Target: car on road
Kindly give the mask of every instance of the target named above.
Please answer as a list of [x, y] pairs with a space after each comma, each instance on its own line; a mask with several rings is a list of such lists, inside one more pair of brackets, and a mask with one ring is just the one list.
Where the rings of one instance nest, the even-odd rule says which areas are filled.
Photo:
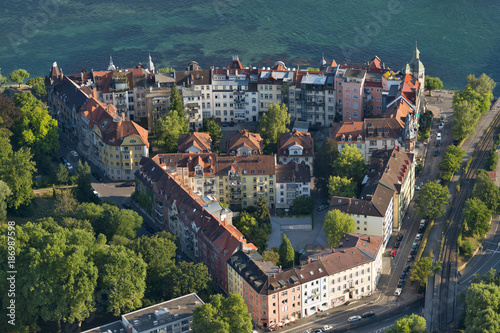
[[398, 236], [397, 241], [402, 241], [402, 240], [404, 236], [403, 234], [402, 234]]
[[310, 332], [313, 333], [321, 333], [324, 331], [322, 329], [318, 328], [314, 329]]
[[408, 255], [407, 262], [412, 262], [414, 260], [414, 256], [413, 255], [410, 255], [409, 257]]
[[402, 288], [397, 288], [395, 291], [395, 295], [398, 296], [400, 296], [402, 292]]
[[438, 156], [439, 154], [439, 149], [435, 149], [434, 154], [434, 156]]
[[395, 259], [393, 258], [395, 257], [397, 253], [397, 249], [393, 249], [391, 252], [390, 257], [391, 255], [391, 259]]
[[421, 234], [425, 231], [425, 227], [424, 226], [420, 226], [418, 230], [418, 233]]
[[124, 183], [122, 183], [115, 186], [117, 187], [131, 187], [135, 186], [135, 182], [126, 182]]
[[418, 249], [419, 246], [418, 243], [414, 242], [412, 245], [412, 249]]
[[348, 321], [349, 323], [361, 320], [362, 319], [361, 316], [357, 315], [349, 317]]
[[441, 121], [438, 128], [440, 131], [442, 130], [444, 126], [444, 122]]
[[404, 280], [400, 280], [398, 283], [397, 287], [399, 288], [403, 288], [405, 285], [406, 281]]
[[93, 194], [97, 196], [97, 198], [101, 199], [100, 198], [100, 196], [98, 192], [94, 190], [93, 189]]
[[441, 139], [441, 133], [437, 133], [437, 140], [440, 141]]
[[66, 162], [66, 166], [69, 172], [70, 170], [70, 172], [73, 171], [73, 166], [68, 162]]
[[324, 210], [328, 208], [328, 205], [322, 205], [320, 206], [319, 206], [317, 210], [320, 211]]
[[403, 273], [404, 272], [406, 273], [410, 271], [411, 267], [409, 264], [408, 266], [407, 266], [403, 269]]
[[364, 318], [368, 318], [376, 315], [375, 314], [374, 312], [366, 312], [362, 314], [363, 319]]
[[122, 203], [122, 206], [127, 209], [130, 209], [131, 207], [131, 206], [127, 199], [124, 199]]
[[397, 242], [394, 246], [395, 250], [396, 249], [400, 247], [400, 242]]
[[417, 234], [415, 239], [418, 241], [420, 241], [422, 238], [422, 234], [418, 233], [420, 234]]
[[228, 123], [227, 122], [223, 122], [223, 127], [227, 127], [228, 125]]
[[440, 119], [442, 123], [445, 119], [445, 116], [443, 115], [441, 115]]
[[77, 152], [73, 150], [70, 152], [74, 157], [78, 157], [79, 156]]
[[63, 164], [66, 164], [67, 162], [66, 158], [65, 157], [61, 157], [60, 159]]
[[334, 328], [330, 325], [324, 325], [323, 327], [323, 331], [325, 331], [325, 332], [333, 329]]
[[407, 273], [404, 273], [404, 272], [400, 275], [400, 279], [402, 280], [406, 279]]
[[413, 249], [410, 251], [410, 255], [416, 255], [417, 251], [417, 249]]

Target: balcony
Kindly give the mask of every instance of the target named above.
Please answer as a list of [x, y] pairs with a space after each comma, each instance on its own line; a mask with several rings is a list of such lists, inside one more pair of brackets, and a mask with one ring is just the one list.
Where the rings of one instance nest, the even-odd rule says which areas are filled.
[[263, 189], [259, 189], [257, 192], [257, 194], [261, 195], [265, 195], [267, 192]]
[[156, 208], [155, 207], [155, 211], [157, 215], [163, 217], [163, 213], [160, 209]]
[[234, 188], [241, 188], [241, 183], [238, 181], [232, 181], [229, 183], [229, 187]]
[[266, 185], [265, 182], [258, 182], [257, 185], [258, 186], [262, 187]]

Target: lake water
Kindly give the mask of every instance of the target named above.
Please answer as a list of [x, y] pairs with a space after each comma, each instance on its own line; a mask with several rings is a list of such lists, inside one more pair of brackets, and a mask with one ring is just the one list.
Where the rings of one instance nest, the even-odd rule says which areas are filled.
[[317, 66], [323, 55], [338, 62], [365, 62], [377, 54], [385, 64], [393, 69], [400, 69], [412, 56], [416, 40], [428, 75], [441, 77], [446, 88], [457, 89], [463, 87], [466, 75], [486, 73], [500, 83], [500, 68], [498, 61], [500, 50], [500, 1], [492, 0], [462, 1], [458, 0], [349, 0], [282, 1], [244, 0], [194, 0], [174, 1], [146, 0], [141, 2], [126, 0], [4, 0], [0, 6], [0, 66], [4, 75], [16, 68], [25, 68], [34, 76], [46, 75], [55, 60], [66, 73], [75, 73], [83, 69], [106, 69], [110, 54], [118, 67], [133, 67], [139, 62], [146, 63], [149, 51], [157, 67], [171, 66], [182, 70], [190, 60], [197, 60], [203, 68], [228, 65], [233, 54], [238, 54], [244, 66], [270, 66], [277, 60], [283, 60], [290, 67], [312, 65]]

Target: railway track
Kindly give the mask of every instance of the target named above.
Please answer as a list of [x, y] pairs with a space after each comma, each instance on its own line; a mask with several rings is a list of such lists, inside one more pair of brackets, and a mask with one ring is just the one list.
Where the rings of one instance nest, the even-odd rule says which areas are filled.
[[500, 126], [500, 113], [497, 113], [493, 121], [485, 133], [473, 152], [473, 160], [467, 172], [463, 175], [460, 187], [460, 192], [452, 201], [448, 217], [450, 223], [445, 235], [443, 249], [441, 253], [442, 265], [441, 277], [439, 285], [439, 317], [437, 331], [442, 332], [451, 332], [457, 315], [455, 312], [457, 295], [456, 295], [458, 255], [458, 246], [457, 239], [462, 226], [462, 210], [466, 201], [470, 196], [474, 185], [476, 172], [483, 164], [491, 150], [496, 135]]

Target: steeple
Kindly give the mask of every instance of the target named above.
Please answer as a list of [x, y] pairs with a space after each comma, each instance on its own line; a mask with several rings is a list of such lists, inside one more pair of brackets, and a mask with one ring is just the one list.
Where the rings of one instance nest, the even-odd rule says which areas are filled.
[[150, 53], [149, 54], [149, 58], [147, 66], [147, 68], [150, 73], [154, 73], [155, 71], [155, 67], [152, 61], [152, 59]]
[[321, 69], [325, 67], [327, 67], [327, 63], [324, 57], [324, 53], [322, 53], [322, 59], [320, 63], [320, 67]]
[[116, 68], [114, 64], [113, 63], [112, 56], [110, 56], [110, 61], [107, 69], [108, 71], [112, 71], [116, 70]]
[[413, 57], [412, 62], [418, 61], [419, 60], [419, 56], [420, 52], [418, 49], [417, 44], [417, 40], [415, 43], [415, 49]]

